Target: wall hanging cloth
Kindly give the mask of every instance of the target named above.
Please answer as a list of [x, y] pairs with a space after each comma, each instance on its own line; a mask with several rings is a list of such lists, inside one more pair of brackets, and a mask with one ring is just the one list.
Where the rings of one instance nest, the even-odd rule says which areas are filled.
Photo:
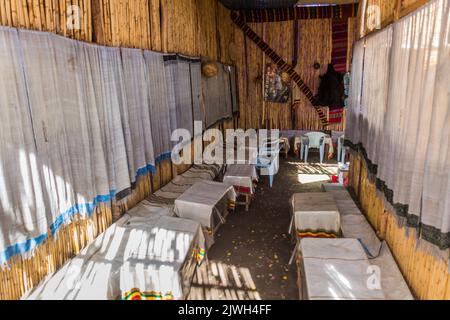
[[[30, 252], [48, 238], [48, 230], [54, 236], [60, 227], [76, 218], [89, 216], [100, 202], [110, 204], [113, 199], [119, 200], [129, 194], [130, 187], [138, 175], [153, 169], [155, 163], [170, 157], [172, 128], [185, 127], [192, 131], [193, 119], [202, 119], [200, 104], [201, 76], [199, 59], [176, 56], [173, 68], [164, 63], [164, 55], [147, 51], [106, 47], [80, 42], [48, 33], [0, 27], [0, 69], [5, 76], [0, 79], [0, 114], [5, 119], [0, 136], [0, 149], [2, 156], [0, 160], [0, 263], [4, 263], [12, 256]], [[221, 90], [230, 91], [230, 84], [224, 84]]]
[[239, 111], [238, 97], [237, 86], [237, 80], [236, 67], [232, 66], [231, 68], [230, 66], [231, 71], [230, 73], [231, 89], [233, 109], [233, 114], [238, 113]]
[[150, 106], [152, 136], [155, 158], [155, 162], [158, 163], [165, 159], [170, 158], [172, 146], [172, 142], [170, 140], [171, 134], [170, 115], [168, 90], [166, 78], [166, 74], [164, 64], [164, 54], [148, 51], [144, 51], [144, 56], [147, 70], [146, 74], [149, 93], [149, 108]]
[[130, 175], [135, 183], [137, 176], [145, 174], [150, 171], [156, 173], [155, 165], [151, 123], [151, 118], [149, 104], [149, 87], [147, 83], [146, 66], [142, 50], [134, 49], [121, 49], [122, 56], [123, 74], [126, 104], [121, 105], [121, 110], [122, 122], [130, 132], [129, 138], [125, 139], [128, 157]]
[[344, 110], [343, 108], [339, 108], [333, 109], [330, 107], [329, 114], [329, 123], [342, 123], [342, 122], [344, 115]]
[[[79, 47], [84, 47], [88, 54], [87, 58], [91, 65], [90, 71], [94, 82], [95, 102], [99, 110], [99, 115], [98, 119], [102, 136], [102, 140], [106, 154], [106, 159], [108, 166], [108, 177], [113, 190], [116, 190], [119, 198], [121, 198], [120, 192], [128, 190], [130, 186], [130, 177], [128, 167], [128, 162], [125, 145], [124, 132], [121, 120], [120, 106], [125, 104], [123, 77], [120, 49], [115, 48], [86, 45], [82, 43], [78, 43]], [[91, 66], [99, 61], [99, 73], [95, 71]], [[94, 102], [86, 101], [86, 107]], [[93, 127], [97, 124], [93, 122]]]
[[360, 139], [360, 134], [359, 127], [360, 119], [359, 115], [361, 110], [362, 79], [363, 68], [364, 64], [364, 40], [355, 42], [353, 50], [352, 71], [351, 75], [349, 96], [348, 100], [349, 104], [349, 112], [347, 112], [347, 122], [351, 124], [346, 127], [346, 138], [350, 141], [354, 141], [357, 143]]
[[[53, 235], [64, 222], [69, 222], [75, 214], [90, 214], [97, 202], [110, 201], [113, 194], [129, 187], [129, 180], [126, 153], [124, 147], [118, 100], [113, 100], [117, 88], [107, 88], [106, 75], [112, 68], [106, 61], [101, 65], [99, 47], [79, 43], [60, 37], [44, 33], [25, 31], [18, 31], [23, 57], [23, 71], [25, 75], [29, 100], [30, 111], [37, 148], [37, 155], [40, 160], [45, 178], [44, 186], [48, 193], [49, 201], [48, 211], [54, 214], [50, 228]], [[48, 59], [49, 55], [55, 59]]]
[[356, 17], [358, 12], [358, 3], [354, 4], [350, 4], [327, 6], [308, 6], [288, 8], [264, 9], [242, 10], [239, 11], [246, 23], [257, 22], [274, 22], [294, 20], [315, 19], [339, 19]]
[[[350, 140], [347, 144], [360, 150], [365, 157], [370, 171], [376, 178], [377, 188], [384, 193], [386, 199], [393, 207], [398, 216], [404, 218], [409, 226], [418, 228], [420, 237], [444, 249], [450, 248], [450, 150], [448, 142], [450, 138], [449, 87], [450, 62], [448, 58], [450, 51], [449, 35], [450, 31], [450, 0], [434, 0], [412, 14], [398, 21], [393, 26], [367, 38], [365, 52], [360, 40], [355, 48], [350, 99], [350, 119], [346, 137]], [[362, 75], [359, 67], [364, 59]], [[363, 81], [363, 92], [358, 86]]]
[[347, 71], [347, 64], [348, 42], [348, 19], [332, 19], [332, 59], [331, 61], [336, 71], [344, 73]]
[[[201, 116], [199, 110], [199, 94], [198, 79], [196, 79], [195, 88], [195, 92], [193, 92], [194, 87], [191, 81], [191, 63], [200, 64], [200, 59], [194, 58], [190, 58], [180, 55], [165, 55], [164, 59], [166, 74], [166, 78], [169, 96], [169, 110], [173, 110], [175, 111], [170, 113], [171, 119], [171, 127], [172, 131], [176, 129], [188, 129], [192, 136], [193, 132], [194, 110], [197, 117]], [[197, 69], [193, 76], [199, 76], [198, 69]]]
[[229, 66], [218, 64], [218, 74], [212, 77], [202, 76], [203, 96], [205, 115], [205, 119], [206, 127], [210, 127], [224, 119], [232, 118], [234, 99], [232, 95], [231, 82], [232, 70]]
[[333, 65], [329, 63], [327, 71], [324, 75], [320, 76], [320, 83], [317, 96], [315, 98], [316, 106], [330, 106], [330, 109], [334, 109], [343, 108], [344, 104], [344, 90], [343, 75], [335, 70]]
[[0, 71], [2, 75], [0, 79], [0, 116], [2, 120], [2, 128], [0, 132], [0, 220], [0, 265], [12, 256], [26, 252], [45, 240], [49, 222], [53, 218], [47, 215], [48, 200], [44, 184], [44, 177], [37, 153], [29, 110], [21, 50], [17, 30], [0, 27]]
[[205, 128], [204, 116], [205, 117], [203, 108], [201, 106], [202, 82], [201, 59], [191, 59], [190, 64], [191, 96], [192, 100], [193, 116], [194, 121], [201, 121], [203, 129]]

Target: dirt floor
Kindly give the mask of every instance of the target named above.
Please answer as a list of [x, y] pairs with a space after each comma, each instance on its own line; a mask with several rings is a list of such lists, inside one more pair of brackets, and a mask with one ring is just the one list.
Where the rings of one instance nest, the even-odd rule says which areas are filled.
[[[216, 238], [216, 242], [208, 253], [209, 263], [202, 266], [194, 278], [190, 299], [298, 299], [297, 274], [295, 263], [290, 267], [288, 263], [295, 245], [288, 233], [288, 229], [290, 222], [290, 198], [294, 193], [305, 192], [320, 192], [322, 183], [338, 171], [336, 162], [328, 161], [325, 165], [315, 164], [306, 165], [293, 157], [280, 160], [280, 169], [274, 180], [273, 188], [269, 187], [268, 177], [262, 177], [258, 185], [256, 194], [248, 213], [243, 206], [238, 206], [236, 210], [228, 216], [226, 224], [220, 228]], [[318, 161], [313, 156], [309, 161]]]

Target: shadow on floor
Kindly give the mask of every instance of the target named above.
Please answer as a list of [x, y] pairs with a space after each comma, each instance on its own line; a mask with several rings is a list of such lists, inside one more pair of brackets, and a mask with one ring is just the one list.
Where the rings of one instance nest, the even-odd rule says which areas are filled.
[[[261, 177], [255, 197], [248, 213], [243, 207], [238, 207], [235, 212], [230, 214], [225, 225], [220, 228], [216, 238], [216, 242], [208, 253], [209, 264], [204, 263], [195, 275], [189, 299], [218, 299], [237, 300], [282, 299], [295, 300], [299, 298], [297, 283], [297, 275], [295, 265], [289, 266], [288, 262], [294, 248], [294, 244], [288, 232], [290, 220], [290, 198], [294, 193], [305, 192], [321, 192], [321, 185], [330, 179], [330, 176], [337, 173], [337, 164], [330, 161], [322, 165], [315, 163], [305, 164], [294, 158], [280, 159], [280, 170], [274, 180], [273, 188], [269, 188], [267, 177]], [[310, 161], [318, 161], [317, 157], [311, 157]], [[304, 175], [308, 176], [306, 180], [300, 181]]]

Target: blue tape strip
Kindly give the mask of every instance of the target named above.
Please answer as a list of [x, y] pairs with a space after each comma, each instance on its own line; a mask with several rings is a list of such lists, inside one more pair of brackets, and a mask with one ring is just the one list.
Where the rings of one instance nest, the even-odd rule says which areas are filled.
[[[109, 195], [97, 195], [91, 203], [80, 204], [76, 204], [65, 212], [59, 215], [56, 219], [50, 226], [50, 231], [53, 237], [63, 225], [72, 217], [77, 214], [86, 214], [91, 216], [96, 206], [100, 203], [112, 202], [116, 194], [116, 190], [111, 190]], [[7, 247], [5, 251], [0, 252], [0, 264], [2, 264], [9, 260], [13, 256], [25, 253], [32, 250], [44, 242], [48, 238], [48, 234], [46, 233], [31, 239], [29, 239], [22, 243], [18, 243]], [[156, 168], [153, 164], [149, 164], [144, 167], [137, 170], [137, 177], [147, 174], [149, 172], [156, 173]], [[171, 152], [167, 152], [160, 155], [155, 158], [155, 165], [163, 161], [171, 158]]]
[[[103, 203], [110, 202], [115, 196], [117, 190], [111, 190], [109, 195], [100, 195], [94, 198], [93, 202], [89, 203], [81, 204], [76, 204], [66, 211], [58, 216], [54, 222], [50, 226], [50, 231], [53, 236], [55, 235], [62, 225], [64, 225], [70, 218], [76, 214], [86, 214], [89, 216], [91, 216], [95, 208], [99, 203]], [[47, 232], [31, 239], [29, 239], [22, 243], [18, 243], [7, 247], [5, 251], [0, 252], [0, 264], [4, 263], [12, 257], [16, 255], [22, 254], [34, 249], [39, 245], [43, 243], [48, 237]]]

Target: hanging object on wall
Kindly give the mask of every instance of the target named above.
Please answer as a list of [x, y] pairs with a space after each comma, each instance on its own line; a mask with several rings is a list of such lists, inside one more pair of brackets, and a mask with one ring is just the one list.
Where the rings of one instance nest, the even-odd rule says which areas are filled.
[[[245, 35], [257, 45], [264, 53], [270, 57], [283, 72], [287, 73], [292, 80], [297, 84], [300, 90], [307, 98], [313, 106], [316, 106], [316, 102], [313, 94], [311, 90], [305, 83], [300, 76], [291, 65], [287, 64], [276, 52], [253, 31], [237, 13], [233, 11], [231, 14], [231, 18], [236, 25], [243, 31]], [[319, 108], [315, 108], [323, 127], [329, 126], [328, 120], [326, 114]]]
[[313, 66], [315, 70], [319, 70], [321, 68], [321, 64], [319, 62], [315, 62], [313, 65]]
[[348, 42], [348, 19], [332, 19], [332, 63], [336, 71], [344, 73], [347, 71], [347, 64]]
[[327, 71], [324, 75], [320, 76], [321, 81], [319, 86], [318, 93], [315, 97], [317, 106], [331, 106], [343, 108], [344, 104], [343, 100], [344, 94], [344, 90], [343, 75], [335, 70], [333, 65], [329, 63]]
[[319, 19], [346, 19], [356, 17], [358, 12], [358, 3], [352, 4], [335, 5], [321, 6], [307, 6], [284, 8], [258, 9], [244, 10], [240, 10], [239, 13], [245, 23], [249, 23], [253, 22], [257, 23], [266, 22], [275, 22], [296, 20]]
[[216, 63], [212, 61], [207, 61], [202, 63], [202, 73], [204, 76], [209, 78], [212, 77], [216, 76], [218, 73], [218, 68], [217, 63]]
[[268, 102], [282, 103], [286, 103], [289, 101], [291, 93], [291, 81], [289, 76], [287, 73], [283, 72], [273, 63], [268, 63], [265, 68], [264, 87], [264, 100]]

